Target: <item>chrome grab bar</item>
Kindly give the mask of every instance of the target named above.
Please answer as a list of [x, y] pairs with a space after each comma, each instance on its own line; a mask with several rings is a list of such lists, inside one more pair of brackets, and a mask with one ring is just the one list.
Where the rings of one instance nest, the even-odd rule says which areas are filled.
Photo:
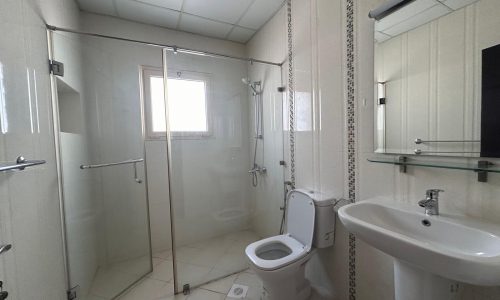
[[423, 140], [419, 138], [417, 138], [414, 140], [415, 144], [432, 143], [480, 143], [480, 140]]
[[87, 165], [82, 165], [81, 164], [80, 169], [87, 169], [100, 168], [104, 167], [121, 165], [128, 164], [135, 164], [139, 162], [143, 162], [145, 160], [142, 158], [138, 159], [135, 159], [118, 162], [101, 164]]
[[44, 160], [26, 160], [23, 156], [19, 156], [16, 160], [16, 162], [14, 163], [6, 163], [0, 164], [0, 172], [12, 170], [23, 170], [28, 167], [45, 164], [47, 162]]
[[144, 161], [143, 157], [138, 159], [134, 159], [118, 162], [102, 164], [88, 165], [82, 165], [81, 164], [80, 169], [84, 170], [85, 169], [90, 169], [106, 167], [113, 166], [129, 164], [133, 164], [134, 172], [134, 181], [139, 184], [140, 184], [144, 181], [138, 177], [137, 164], [137, 163], [142, 162]]

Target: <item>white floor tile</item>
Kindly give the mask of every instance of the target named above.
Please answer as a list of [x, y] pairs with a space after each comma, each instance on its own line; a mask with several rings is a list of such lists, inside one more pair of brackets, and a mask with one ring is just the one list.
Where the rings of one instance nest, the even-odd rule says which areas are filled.
[[108, 269], [113, 270], [120, 271], [125, 273], [143, 276], [151, 271], [151, 262], [149, 256], [145, 256], [138, 258], [129, 260], [112, 264]]
[[239, 274], [236, 279], [235, 282], [236, 283], [252, 287], [260, 288], [262, 287], [262, 283], [260, 279], [255, 274], [245, 273], [245, 272]]
[[84, 298], [82, 299], [87, 300], [108, 300], [111, 298], [106, 298], [94, 295], [89, 295]]
[[201, 284], [205, 282], [204, 280], [211, 270], [211, 268], [207, 267], [199, 266], [186, 263], [179, 262], [177, 265], [178, 281], [181, 287], [184, 284], [188, 283], [193, 286]]
[[204, 251], [201, 249], [184, 246], [176, 249], [175, 257], [176, 261], [181, 262], [183, 262], [193, 264], [193, 262], [197, 256], [201, 255]]
[[190, 300], [224, 300], [226, 295], [224, 294], [214, 292], [202, 289], [196, 289], [185, 299]]
[[219, 269], [227, 270], [229, 273], [233, 273], [241, 271], [249, 267], [248, 266], [248, 265], [246, 257], [244, 255], [232, 253], [226, 253], [226, 255], [218, 261], [216, 261], [218, 262], [214, 265]]
[[173, 280], [173, 262], [168, 260], [163, 260], [163, 261], [153, 267], [153, 272], [147, 276], [150, 278], [163, 281], [165, 282], [169, 282]]
[[173, 290], [173, 286], [166, 283], [162, 281], [146, 278], [145, 278], [133, 288], [126, 294], [119, 298], [121, 300], [151, 300], [164, 299], [168, 297], [173, 296], [174, 292]]
[[158, 258], [166, 260], [171, 260], [172, 258], [172, 250], [166, 250], [161, 252], [155, 253], [153, 255], [154, 258]]
[[237, 275], [232, 275], [225, 278], [215, 281], [212, 282], [202, 286], [201, 288], [212, 291], [220, 293], [227, 294], [234, 282], [237, 277]]
[[90, 294], [106, 298], [110, 298], [114, 297], [137, 280], [137, 276], [132, 274], [125, 273], [114, 270], [106, 270], [100, 269], [97, 273], [91, 288]]

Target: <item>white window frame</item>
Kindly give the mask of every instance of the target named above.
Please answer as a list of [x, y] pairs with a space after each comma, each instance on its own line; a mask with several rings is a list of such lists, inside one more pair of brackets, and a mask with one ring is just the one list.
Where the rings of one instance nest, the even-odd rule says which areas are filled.
[[[195, 132], [188, 132], [170, 131], [170, 139], [199, 139], [212, 137], [213, 134], [212, 129], [211, 104], [211, 74], [205, 73], [182, 70], [168, 69], [168, 79], [175, 79], [179, 78], [187, 80], [204, 81], [205, 83], [205, 105], [206, 111], [207, 131]], [[167, 139], [167, 132], [154, 132], [152, 129], [151, 93], [150, 88], [150, 77], [163, 77], [163, 70], [159, 68], [142, 66], [142, 84], [143, 94], [142, 98], [145, 115], [144, 119], [145, 123], [146, 139], [152, 140]], [[169, 130], [168, 121], [168, 113], [166, 117], [167, 126], [167, 130]], [[165, 104], [168, 109], [168, 98]]]

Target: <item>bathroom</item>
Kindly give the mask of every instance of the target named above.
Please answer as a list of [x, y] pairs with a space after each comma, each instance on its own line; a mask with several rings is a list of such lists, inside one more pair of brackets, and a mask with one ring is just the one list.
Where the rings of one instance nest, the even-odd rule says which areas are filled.
[[444, 299], [479, 300], [500, 299], [500, 205], [495, 204], [500, 188], [495, 97], [496, 52], [500, 43], [500, 2], [494, 0], [13, 0], [0, 1], [0, 299], [36, 300], [283, 299], [383, 300]]

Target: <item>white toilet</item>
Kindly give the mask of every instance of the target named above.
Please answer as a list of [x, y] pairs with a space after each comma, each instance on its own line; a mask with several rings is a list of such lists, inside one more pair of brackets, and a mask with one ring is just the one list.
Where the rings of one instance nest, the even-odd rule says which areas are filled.
[[325, 248], [333, 245], [334, 237], [335, 215], [333, 208], [333, 199], [324, 197], [320, 194], [299, 190], [289, 192], [286, 215], [287, 225], [285, 234], [271, 237], [250, 244], [245, 251], [246, 255], [250, 262], [250, 266], [262, 281], [267, 300], [305, 300], [310, 296], [311, 290], [310, 283], [305, 277], [305, 266], [312, 254], [313, 246], [317, 248]]

